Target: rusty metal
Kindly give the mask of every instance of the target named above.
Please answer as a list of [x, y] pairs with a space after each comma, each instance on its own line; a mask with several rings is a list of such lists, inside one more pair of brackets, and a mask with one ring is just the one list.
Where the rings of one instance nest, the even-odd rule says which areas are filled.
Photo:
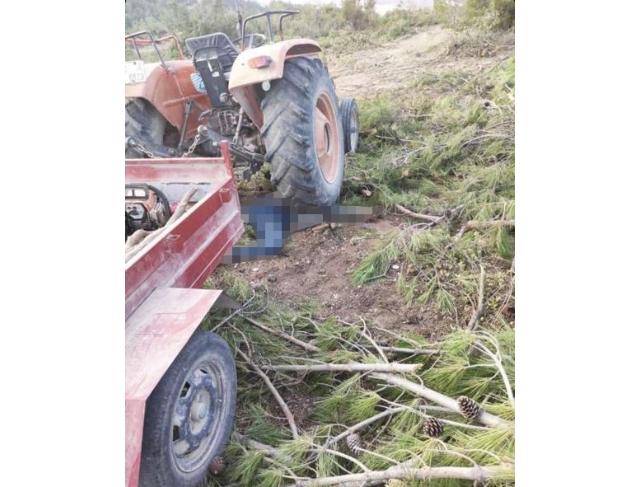
[[[236, 95], [234, 90], [249, 85], [259, 85], [264, 81], [268, 81], [282, 78], [285, 60], [294, 57], [300, 56], [315, 57], [322, 51], [318, 43], [310, 39], [293, 39], [261, 46], [241, 52], [238, 56], [232, 68], [229, 83], [229, 89], [234, 97]], [[258, 70], [250, 67], [249, 62], [252, 59], [261, 56], [271, 57], [272, 61], [270, 65]]]
[[[125, 36], [125, 42], [133, 43], [135, 48], [138, 53], [140, 60], [141, 58], [137, 45], [146, 46], [157, 44], [161, 44], [166, 42], [173, 41], [176, 48], [179, 54], [181, 61], [185, 59], [184, 55], [179, 42], [176, 36], [172, 35], [165, 36], [160, 38], [153, 38], [151, 34], [147, 31], [141, 31]], [[142, 39], [136, 38], [141, 35], [149, 35], [150, 39]], [[157, 46], [154, 46], [156, 49], [157, 51]]]
[[[150, 102], [162, 115], [169, 123], [179, 130], [187, 118], [185, 140], [195, 136], [198, 124], [198, 116], [201, 112], [211, 109], [208, 95], [198, 92], [191, 81], [191, 74], [196, 71], [191, 61], [166, 61], [167, 69], [156, 69], [152, 70], [145, 82], [131, 85], [125, 85], [125, 98], [143, 98]], [[184, 107], [188, 99], [192, 99], [195, 108], [191, 112], [190, 117], [185, 117], [185, 111]]]

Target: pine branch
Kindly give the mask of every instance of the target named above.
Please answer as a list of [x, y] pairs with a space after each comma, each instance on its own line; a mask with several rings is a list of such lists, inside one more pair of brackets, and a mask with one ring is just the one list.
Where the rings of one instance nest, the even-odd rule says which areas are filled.
[[138, 229], [132, 234], [128, 237], [125, 246], [125, 252], [134, 247], [148, 236], [148, 235], [153, 232], [142, 229]]
[[[461, 414], [463, 413], [458, 406], [457, 401], [442, 394], [413, 382], [409, 380], [386, 373], [372, 373], [367, 377], [382, 380], [392, 385], [397, 386], [435, 403], [448, 408], [452, 411]], [[501, 428], [509, 427], [512, 423], [484, 411], [481, 411], [476, 419], [482, 424], [492, 427]]]
[[388, 364], [365, 364], [361, 363], [339, 364], [305, 365], [276, 365], [272, 366], [266, 365], [261, 366], [261, 370], [280, 371], [298, 371], [315, 372], [328, 371], [367, 372], [415, 373], [423, 364], [401, 364], [396, 362]]
[[467, 331], [473, 331], [475, 328], [481, 316], [483, 311], [484, 301], [484, 294], [485, 280], [486, 274], [483, 266], [480, 266], [481, 271], [480, 274], [480, 279], [478, 295], [478, 303], [475, 311], [467, 326]]
[[432, 355], [440, 353], [440, 350], [428, 349], [417, 349], [407, 348], [388, 346], [379, 346], [382, 350], [387, 352], [407, 354], [424, 355]]
[[167, 222], [165, 226], [169, 226], [179, 219], [182, 215], [186, 212], [188, 203], [198, 190], [198, 187], [191, 187], [183, 196], [180, 201], [174, 212]]
[[358, 423], [348, 428], [343, 432], [334, 437], [327, 440], [326, 446], [337, 443], [344, 438], [368, 425], [373, 423], [380, 419], [394, 414], [405, 410], [405, 407], [400, 407], [396, 408], [391, 408]]
[[456, 479], [471, 480], [481, 482], [500, 476], [513, 474], [514, 470], [512, 465], [496, 466], [458, 467], [434, 467], [408, 468], [400, 466], [395, 466], [383, 471], [375, 471], [362, 473], [312, 479], [297, 482], [295, 487], [318, 487], [341, 484], [348, 482], [366, 482], [378, 480], [400, 479], [409, 480]]
[[502, 364], [501, 356], [499, 352], [499, 346], [496, 340], [492, 340], [494, 345], [496, 348], [496, 354], [492, 353], [489, 349], [480, 342], [476, 342], [473, 346], [479, 349], [489, 357], [493, 360], [503, 380], [508, 397], [512, 405], [515, 401], [515, 400], [508, 376]]
[[284, 454], [281, 450], [274, 447], [270, 445], [266, 445], [256, 441], [240, 435], [236, 432], [233, 432], [231, 436], [232, 439], [244, 445], [252, 448], [256, 450], [261, 451], [265, 455], [277, 459], [282, 462], [289, 464], [293, 462], [292, 457]]
[[435, 216], [424, 214], [416, 213], [398, 204], [394, 205], [398, 211], [414, 218], [415, 218], [432, 222], [437, 223], [443, 220], [445, 218], [442, 216]]
[[272, 393], [275, 399], [278, 403], [284, 414], [289, 424], [292, 433], [293, 439], [297, 439], [299, 437], [297, 427], [293, 415], [285, 402], [267, 375], [255, 364], [241, 350], [237, 349], [237, 353], [243, 357], [243, 358], [255, 371], [263, 380]]
[[456, 241], [460, 239], [467, 231], [484, 229], [487, 228], [491, 228], [497, 226], [515, 226], [515, 220], [503, 220], [485, 221], [481, 221], [471, 220], [466, 223], [459, 231], [455, 238]]
[[318, 352], [321, 350], [319, 348], [311, 344], [309, 344], [287, 334], [283, 332], [274, 330], [263, 325], [249, 317], [242, 314], [243, 319], [244, 319], [251, 324], [264, 331], [280, 337], [307, 350], [311, 352]]
[[368, 341], [372, 344], [372, 346], [376, 349], [383, 359], [388, 365], [389, 361], [384, 352], [380, 347], [370, 335], [367, 328], [365, 320], [360, 316], [363, 326], [363, 330], [358, 330], [361, 335]]

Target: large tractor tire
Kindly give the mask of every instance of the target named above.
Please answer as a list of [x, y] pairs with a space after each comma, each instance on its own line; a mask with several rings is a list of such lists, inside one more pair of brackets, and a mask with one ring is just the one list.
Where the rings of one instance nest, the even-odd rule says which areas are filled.
[[344, 173], [344, 137], [340, 116], [338, 102], [333, 83], [320, 59], [301, 57], [286, 60], [282, 79], [273, 82], [261, 105], [264, 121], [261, 134], [266, 150], [266, 160], [270, 165], [271, 181], [285, 197], [290, 197], [297, 203], [318, 206], [332, 205], [339, 199]]
[[[139, 98], [133, 98], [125, 100], [125, 137], [132, 137], [143, 144], [162, 145], [166, 123], [165, 118], [146, 100]], [[125, 158], [143, 158], [145, 156], [134, 149], [125, 147]]]

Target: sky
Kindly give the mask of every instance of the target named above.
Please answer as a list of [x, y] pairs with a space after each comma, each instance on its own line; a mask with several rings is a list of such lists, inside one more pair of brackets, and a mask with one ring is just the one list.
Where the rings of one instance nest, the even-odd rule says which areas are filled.
[[[381, 14], [383, 14], [401, 4], [406, 7], [410, 6], [423, 7], [433, 7], [433, 0], [376, 0], [376, 11]], [[295, 3], [304, 4], [332, 4], [340, 5], [340, 0], [295, 0]], [[270, 3], [270, 0], [256, 0], [260, 3], [266, 5]]]

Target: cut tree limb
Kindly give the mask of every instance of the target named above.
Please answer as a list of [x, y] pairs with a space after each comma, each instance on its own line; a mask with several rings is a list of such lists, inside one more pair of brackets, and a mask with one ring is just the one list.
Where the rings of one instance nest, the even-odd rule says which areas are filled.
[[242, 314], [243, 319], [260, 329], [264, 331], [275, 335], [301, 347], [311, 352], [318, 352], [321, 350], [319, 348], [311, 344], [302, 341], [283, 332], [274, 330], [263, 325], [249, 317]]
[[239, 442], [244, 445], [254, 449], [262, 452], [266, 455], [281, 461], [289, 464], [293, 462], [293, 458], [283, 453], [282, 450], [276, 448], [270, 445], [266, 445], [256, 441], [240, 435], [236, 432], [233, 432], [231, 438], [234, 440]]
[[398, 204], [394, 205], [398, 211], [412, 217], [432, 222], [439, 222], [443, 220], [443, 216], [435, 216], [424, 214], [417, 213], [410, 210]]
[[284, 414], [289, 424], [292, 433], [293, 439], [297, 439], [299, 437], [297, 427], [293, 415], [285, 402], [267, 375], [255, 364], [250, 360], [248, 356], [238, 349], [237, 352], [247, 362], [263, 380], [272, 393], [275, 399], [278, 403]]
[[190, 187], [181, 199], [173, 214], [167, 222], [166, 226], [169, 226], [182, 216], [187, 210], [187, 206], [192, 198], [199, 189], [195, 187]]
[[128, 238], [125, 244], [125, 252], [130, 249], [134, 247], [139, 243], [152, 232], [143, 229], [139, 229], [132, 233]]
[[[456, 400], [404, 378], [398, 377], [392, 374], [384, 373], [371, 373], [368, 377], [375, 379], [382, 380], [388, 383], [399, 387], [435, 403], [441, 406], [446, 407], [452, 411], [462, 414], [459, 408]], [[512, 425], [512, 423], [489, 413], [482, 410], [475, 420], [486, 426], [501, 428], [506, 428]]]
[[426, 355], [431, 355], [440, 353], [440, 350], [430, 349], [417, 349], [407, 348], [388, 346], [379, 346], [382, 350], [387, 352], [407, 354]]
[[261, 366], [261, 369], [275, 371], [306, 371], [310, 372], [331, 371], [364, 372], [379, 372], [402, 373], [411, 373], [415, 372], [422, 367], [422, 364], [401, 364], [396, 362], [388, 364], [365, 364], [361, 363], [343, 364], [298, 365], [285, 365]]
[[460, 239], [467, 231], [473, 230], [477, 230], [499, 226], [515, 226], [515, 220], [504, 220], [484, 221], [480, 221], [472, 220], [465, 223], [465, 224], [459, 231], [455, 238], [456, 241]]
[[363, 428], [368, 425], [373, 423], [383, 418], [406, 410], [406, 407], [399, 407], [395, 408], [391, 408], [378, 414], [364, 420], [359, 423], [348, 428], [343, 432], [332, 438], [327, 441], [326, 446], [334, 444], [353, 433]]
[[400, 466], [395, 466], [383, 471], [376, 471], [330, 477], [326, 477], [300, 481], [296, 483], [296, 487], [317, 487], [341, 484], [349, 482], [368, 482], [378, 480], [400, 479], [407, 480], [452, 479], [462, 479], [483, 482], [499, 476], [511, 476], [514, 472], [513, 465], [503, 465], [501, 466], [451, 467], [433, 467], [411, 468]]
[[481, 316], [483, 311], [484, 301], [484, 294], [485, 280], [486, 274], [483, 266], [480, 266], [481, 271], [480, 274], [480, 279], [478, 295], [478, 303], [475, 311], [468, 324], [467, 329], [469, 331], [473, 331], [477, 325]]

